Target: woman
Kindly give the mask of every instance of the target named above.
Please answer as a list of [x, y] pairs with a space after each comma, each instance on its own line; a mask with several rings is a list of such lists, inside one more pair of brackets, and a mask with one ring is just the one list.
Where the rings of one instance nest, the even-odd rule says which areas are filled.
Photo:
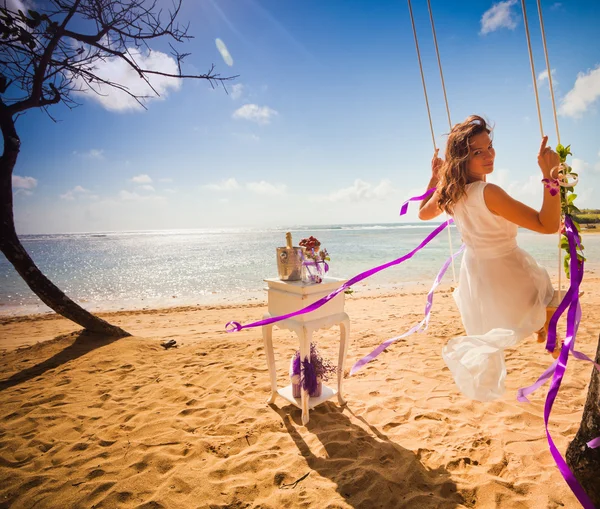
[[556, 233], [560, 224], [560, 194], [553, 189], [559, 184], [553, 179], [553, 170], [560, 165], [560, 157], [547, 145], [547, 137], [543, 138], [538, 156], [538, 164], [545, 182], [543, 189], [543, 204], [538, 211], [512, 198], [500, 187], [486, 182], [486, 176], [493, 172], [495, 153], [490, 135], [491, 129], [482, 117], [474, 115], [454, 126], [449, 134], [444, 161], [437, 157], [437, 149], [432, 162], [432, 175], [428, 188], [437, 187], [436, 191], [420, 205], [419, 218], [425, 220], [432, 219], [445, 212], [452, 216], [466, 246], [460, 270], [459, 284], [454, 294], [467, 335], [453, 339], [443, 348], [443, 357], [451, 370], [458, 386], [469, 397], [482, 401], [494, 400], [504, 392], [505, 367], [503, 349], [538, 331], [542, 335], [547, 317], [546, 308], [553, 296], [553, 288], [546, 270], [539, 266], [531, 256], [517, 246], [516, 238], [518, 226], [542, 233]]

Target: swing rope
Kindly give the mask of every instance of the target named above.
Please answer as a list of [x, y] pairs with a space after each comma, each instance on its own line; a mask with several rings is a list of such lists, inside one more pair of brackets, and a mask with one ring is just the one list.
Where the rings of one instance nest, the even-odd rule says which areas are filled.
[[443, 92], [447, 115], [450, 131], [452, 128], [451, 116], [450, 114], [449, 105], [446, 92], [445, 84], [440, 56], [437, 40], [433, 16], [431, 6], [430, 0], [428, 0], [428, 8], [432, 30], [433, 37], [437, 58]]
[[411, 0], [408, 0], [408, 4], [412, 26], [417, 54], [421, 77], [427, 111], [430, 127], [434, 151], [437, 149], [435, 138], [430, 109], [425, 79], [422, 64], [417, 36], [411, 3]]
[[[554, 93], [553, 89], [552, 76], [547, 48], [544, 25], [540, 0], [537, 0], [538, 11], [544, 52], [550, 92], [557, 138], [557, 143], [561, 144]], [[561, 245], [562, 237], [562, 233], [559, 228], [558, 235], [558, 302], [561, 298], [562, 288], [562, 280], [561, 275], [563, 262]]]
[[[525, 0], [521, 0], [526, 36], [533, 82], [539, 123], [541, 136], [544, 136], [538, 90], [533, 57], [528, 23], [525, 2]], [[560, 137], [551, 74], [544, 27], [540, 0], [537, 0], [538, 11], [540, 20], [541, 31], [547, 71], [550, 91], [551, 92], [552, 104], [557, 136], [557, 141], [560, 145]], [[561, 244], [562, 233], [559, 228], [558, 235], [558, 302], [560, 302], [562, 294], [562, 278], [563, 262]]]
[[558, 144], [561, 144], [558, 121], [557, 117], [557, 113], [555, 101], [555, 97], [553, 89], [551, 70], [547, 48], [545, 32], [541, 5], [540, 0], [537, 0], [538, 11], [539, 15], [541, 32], [542, 39], [544, 52], [547, 71], [552, 104], [553, 112]]
[[[433, 143], [434, 153], [437, 149], [427, 91], [422, 63], [412, 8], [411, 0], [408, 0], [408, 4], [418, 60], [427, 111]], [[440, 58], [430, 2], [428, 1], [428, 5], [433, 34], [440, 73], [445, 102], [450, 130], [452, 127], [448, 103]], [[450, 228], [447, 229], [452, 271], [453, 283], [457, 283], [453, 250]], [[450, 226], [450, 218], [447, 212], [445, 213], [447, 226]]]
[[542, 139], [544, 136], [544, 131], [542, 123], [542, 119], [540, 106], [535, 68], [532, 52], [530, 36], [525, 3], [525, 0], [521, 0], [527, 44], [529, 55], [533, 86], [535, 94], [540, 132]]

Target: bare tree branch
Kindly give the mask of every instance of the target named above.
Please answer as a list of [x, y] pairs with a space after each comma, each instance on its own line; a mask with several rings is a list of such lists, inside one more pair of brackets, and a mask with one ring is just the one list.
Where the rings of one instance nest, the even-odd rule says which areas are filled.
[[[181, 27], [177, 21], [183, 0], [174, 0], [173, 9], [166, 13], [157, 9], [157, 0], [51, 0], [43, 12], [18, 13], [7, 8], [0, 9], [0, 62], [1, 94], [9, 114], [14, 115], [35, 107], [46, 107], [61, 101], [70, 108], [79, 105], [72, 95], [88, 90], [100, 95], [106, 95], [98, 86], [108, 87], [125, 93], [145, 109], [144, 101], [153, 96], [131, 90], [126, 86], [99, 74], [98, 65], [112, 60], [121, 61], [142, 79], [154, 96], [161, 96], [151, 77], [207, 80], [213, 88], [220, 83], [226, 92], [225, 83], [238, 76], [223, 76], [215, 72], [214, 64], [205, 74], [184, 73], [182, 66], [189, 53], [180, 52], [174, 45], [191, 39], [187, 26]], [[177, 71], [172, 72], [149, 68], [143, 63], [144, 51], [150, 53], [150, 41], [167, 39]], [[77, 19], [77, 27], [92, 28], [92, 34], [71, 29]]]
[[[183, 73], [182, 64], [188, 54], [178, 51], [175, 45], [189, 40], [188, 27], [180, 27], [177, 21], [183, 0], [173, 0], [173, 9], [168, 12], [157, 9], [157, 0], [45, 0], [39, 10], [22, 11], [7, 7], [6, 0], [0, 0], [0, 134], [3, 139], [3, 152], [0, 158], [0, 250], [38, 297], [52, 309], [88, 330], [119, 337], [127, 336], [127, 332], [96, 317], [70, 299], [39, 270], [20, 242], [14, 223], [12, 175], [22, 146], [14, 123], [19, 117], [32, 108], [40, 108], [56, 123], [50, 112], [52, 106], [59, 103], [73, 109], [81, 104], [77, 100], [84, 92], [107, 96], [112, 91], [124, 94], [146, 109], [144, 100], [162, 94], [161, 83], [166, 79], [204, 79], [214, 86], [220, 84], [225, 88], [225, 83], [236, 76], [221, 77], [212, 65], [206, 74]], [[101, 69], [103, 64], [118, 63], [143, 80], [143, 86], [127, 85], [127, 80], [115, 79]], [[166, 57], [168, 67], [162, 70], [150, 64], [151, 42], [168, 41], [172, 54]]]

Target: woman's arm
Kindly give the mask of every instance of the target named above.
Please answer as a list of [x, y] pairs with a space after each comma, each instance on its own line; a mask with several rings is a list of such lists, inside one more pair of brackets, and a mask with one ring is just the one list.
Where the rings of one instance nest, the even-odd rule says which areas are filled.
[[[423, 200], [420, 204], [418, 217], [422, 220], [427, 220], [432, 219], [440, 215], [443, 211], [438, 207], [439, 195], [437, 189], [433, 194]], [[436, 187], [440, 179], [439, 174], [444, 161], [438, 157], [439, 149], [436, 149], [432, 160], [432, 174], [426, 190]]]
[[[522, 227], [541, 233], [556, 233], [560, 226], [560, 216], [561, 210], [560, 193], [551, 194], [549, 189], [544, 186], [543, 191], [543, 203], [539, 212], [534, 209], [511, 197], [501, 188], [489, 183], [484, 190], [484, 197], [486, 205], [491, 212], [504, 218]], [[553, 150], [546, 146], [547, 136], [543, 138], [538, 157], [538, 162], [544, 178], [551, 179], [551, 170], [560, 164], [560, 158]]]

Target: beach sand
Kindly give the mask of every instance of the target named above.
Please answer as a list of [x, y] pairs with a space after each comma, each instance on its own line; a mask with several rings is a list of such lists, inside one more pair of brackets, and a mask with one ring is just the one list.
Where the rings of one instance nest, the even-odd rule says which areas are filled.
[[[442, 286], [435, 298], [430, 330], [399, 341], [344, 383], [345, 408], [332, 399], [313, 410], [307, 427], [302, 427], [300, 410], [280, 398], [268, 406], [269, 380], [260, 328], [227, 335], [223, 325], [231, 319], [246, 323], [260, 319], [267, 308], [263, 303], [224, 307], [187, 308], [117, 313], [101, 315], [135, 335], [117, 340], [82, 333], [75, 324], [56, 316], [12, 318], [0, 320], [0, 508], [284, 508], [444, 508], [467, 507], [536, 508], [579, 507], [548, 451], [543, 419], [546, 386], [530, 397], [530, 405], [516, 402], [516, 389], [533, 383], [553, 360], [532, 337], [507, 353], [507, 394], [497, 402], [480, 403], [467, 400], [457, 390], [441, 357], [441, 346], [464, 331], [448, 287]], [[351, 324], [346, 376], [352, 364], [381, 342], [408, 329], [422, 318], [426, 289], [390, 295], [372, 295], [359, 290], [345, 301]], [[590, 364], [571, 360], [551, 417], [550, 431], [562, 454], [578, 429], [592, 368]], [[583, 314], [577, 348], [593, 357], [600, 329], [600, 280], [592, 273], [584, 283]], [[292, 333], [276, 328], [273, 334], [279, 385], [287, 385], [289, 360], [298, 345]], [[337, 327], [314, 334], [323, 355], [337, 360]], [[178, 348], [163, 349], [159, 342], [175, 339]]]

